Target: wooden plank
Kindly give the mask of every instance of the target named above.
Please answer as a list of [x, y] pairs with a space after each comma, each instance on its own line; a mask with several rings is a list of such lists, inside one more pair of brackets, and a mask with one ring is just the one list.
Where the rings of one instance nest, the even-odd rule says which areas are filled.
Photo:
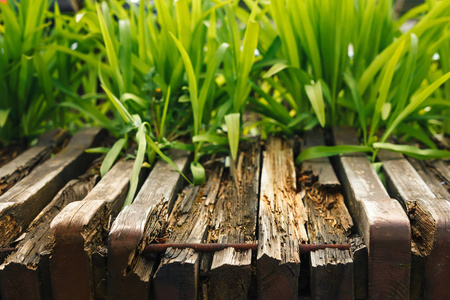
[[435, 195], [409, 162], [400, 154], [393, 154], [381, 150], [378, 156], [383, 165], [383, 170], [385, 174], [387, 187], [390, 194], [400, 201], [405, 208], [411, 222], [412, 250], [413, 261], [411, 279], [411, 299], [445, 299], [450, 298], [450, 257], [447, 250], [450, 245], [450, 202], [439, 198]]
[[[409, 294], [410, 282], [411, 255], [410, 251], [411, 247], [410, 227], [409, 220], [399, 203], [395, 200], [391, 199], [371, 165], [369, 161], [364, 154], [348, 154], [339, 156], [336, 160], [337, 173], [343, 187], [348, 207], [356, 225], [368, 248], [368, 298], [379, 299], [395, 298], [402, 299], [407, 299]], [[356, 134], [351, 128], [338, 127], [333, 130], [334, 144], [339, 145], [359, 144]]]
[[44, 163], [35, 169], [26, 177], [4, 194], [0, 196], [0, 247], [5, 247], [20, 234], [68, 181], [83, 173], [96, 156], [85, 152], [87, 148], [97, 145], [100, 140], [104, 137], [105, 132], [99, 128], [86, 128], [75, 134], [66, 148]]
[[259, 206], [259, 232], [256, 271], [258, 299], [295, 299], [298, 294], [298, 285], [300, 268], [299, 243], [308, 241], [305, 225], [307, 217], [299, 194], [297, 194], [296, 176], [293, 158], [293, 151], [289, 142], [272, 136], [267, 142], [263, 157]]
[[37, 143], [32, 147], [24, 152], [0, 169], [0, 196], [4, 193], [20, 180], [29, 174], [31, 170], [39, 164], [47, 160], [56, 147], [58, 147], [69, 138], [69, 134], [67, 131], [60, 129], [54, 129], [40, 136]]
[[[228, 173], [223, 177], [212, 220], [211, 229], [208, 234], [207, 243], [256, 243], [257, 210], [259, 197], [259, 185], [260, 169], [261, 147], [258, 140], [251, 143], [241, 143], [234, 178]], [[245, 299], [249, 298], [252, 275], [252, 250], [237, 251], [232, 247], [213, 253], [210, 265], [208, 255], [203, 255], [202, 260], [207, 259], [207, 288], [203, 288], [203, 292], [209, 299]]]
[[[169, 214], [169, 209], [173, 204], [184, 181], [181, 175], [166, 163], [158, 160], [132, 204], [128, 206], [120, 212], [113, 224], [109, 235], [108, 256], [108, 299], [150, 299], [151, 278], [155, 268], [155, 260], [147, 258], [140, 253], [147, 244], [162, 238], [165, 233]], [[189, 164], [188, 152], [174, 151], [170, 154], [177, 167], [184, 172]]]
[[427, 163], [437, 178], [442, 182], [442, 186], [450, 193], [450, 164], [443, 162], [445, 161], [439, 160], [434, 160], [436, 161], [431, 161]]
[[[94, 253], [106, 243], [106, 234], [105, 229], [111, 217], [115, 216], [120, 210], [127, 195], [130, 176], [134, 160], [122, 160], [117, 163], [101, 180], [89, 194], [81, 201], [73, 202], [66, 206], [55, 218], [50, 224], [55, 236], [54, 251], [50, 259], [52, 284], [55, 299], [92, 299], [97, 297], [99, 287], [98, 282], [94, 282], [96, 271], [93, 264]], [[99, 270], [104, 273], [105, 265]]]
[[36, 218], [28, 228], [26, 232], [16, 246], [16, 251], [13, 252], [0, 267], [0, 287], [2, 299], [51, 299], [52, 297], [49, 267], [49, 258], [52, 252], [54, 241], [54, 236], [50, 229], [50, 221], [69, 203], [80, 200], [85, 197], [94, 186], [97, 176], [92, 176], [83, 180], [76, 179], [69, 181], [65, 186]]
[[[207, 175], [207, 182], [202, 186], [189, 186], [183, 190], [182, 195], [177, 199], [172, 213], [169, 219], [169, 224], [165, 241], [168, 243], [200, 243], [205, 241], [207, 231], [210, 221], [219, 189], [222, 175], [223, 168], [220, 164], [211, 168]], [[200, 254], [195, 252], [191, 249], [169, 249], [164, 254], [154, 276], [154, 290], [156, 299], [197, 299], [198, 293], [198, 278], [200, 258]]]
[[[440, 176], [439, 172], [434, 167], [434, 161], [425, 161], [419, 160], [409, 157], [407, 157], [408, 160], [420, 176], [437, 198], [444, 199], [450, 199], [450, 194], [445, 187], [446, 184], [445, 179]], [[441, 162], [440, 160], [436, 162]]]
[[[330, 162], [328, 158], [307, 161], [302, 163], [302, 170], [299, 181], [302, 198], [308, 217], [307, 228], [310, 244], [348, 244], [353, 225], [353, 221], [345, 205], [343, 196], [340, 191], [341, 187]], [[353, 260], [349, 250], [327, 249], [310, 252], [310, 286], [313, 299], [354, 299]], [[324, 145], [323, 133], [318, 127], [306, 133], [302, 145], [302, 151], [311, 147]]]

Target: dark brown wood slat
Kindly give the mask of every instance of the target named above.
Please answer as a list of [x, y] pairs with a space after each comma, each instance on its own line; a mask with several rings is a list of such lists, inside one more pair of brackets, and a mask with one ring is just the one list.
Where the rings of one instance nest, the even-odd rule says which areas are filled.
[[[259, 199], [259, 187], [261, 148], [259, 141], [254, 141], [250, 143], [241, 143], [234, 178], [228, 173], [223, 177], [212, 220], [211, 228], [206, 243], [256, 243], [257, 208]], [[252, 250], [237, 251], [231, 247], [211, 254], [212, 260], [207, 254], [202, 255], [202, 260], [207, 259], [207, 287], [202, 289], [209, 299], [248, 299], [252, 277]]]
[[28, 175], [31, 170], [39, 164], [46, 160], [48, 158], [55, 148], [61, 146], [61, 144], [69, 138], [69, 134], [67, 131], [60, 129], [55, 129], [41, 135], [35, 145], [21, 154], [13, 160], [1, 168], [0, 169], [0, 195], [4, 193], [8, 190], [21, 179]]
[[[300, 181], [302, 199], [308, 215], [307, 229], [310, 244], [348, 244], [351, 231], [353, 225], [353, 221], [344, 203], [344, 198], [340, 191], [340, 184], [328, 158], [306, 161], [302, 163], [302, 169]], [[354, 266], [352, 256], [349, 250], [327, 249], [310, 252], [311, 295], [313, 299], [354, 299], [354, 283], [353, 272]], [[324, 145], [323, 133], [318, 127], [305, 134], [301, 149], [305, 150], [311, 147]]]
[[411, 279], [411, 299], [446, 299], [450, 298], [450, 258], [448, 251], [450, 244], [450, 202], [437, 197], [423, 180], [413, 167], [402, 155], [381, 150], [378, 156], [383, 165], [387, 186], [390, 193], [400, 201], [405, 208], [411, 221], [412, 243], [412, 251], [413, 261]]
[[23, 179], [12, 188], [4, 194], [0, 196], [0, 247], [5, 247], [19, 235], [51, 200], [62, 187], [70, 180], [83, 173], [96, 156], [85, 152], [87, 148], [97, 145], [99, 141], [103, 138], [106, 132], [98, 128], [87, 128], [80, 131], [74, 135], [67, 147], [52, 158], [33, 170], [28, 176]]
[[88, 180], [80, 180], [76, 179], [72, 180], [65, 186], [36, 218], [27, 229], [26, 233], [15, 247], [16, 249], [6, 260], [0, 267], [0, 283], [2, 299], [51, 299], [52, 297], [49, 267], [49, 258], [52, 252], [54, 241], [54, 237], [50, 227], [51, 220], [69, 203], [80, 200], [86, 196], [93, 187], [96, 180], [96, 175]]
[[[115, 164], [111, 170], [106, 174], [89, 194], [83, 200], [70, 203], [55, 217], [51, 224], [55, 237], [55, 244], [53, 253], [50, 260], [52, 284], [55, 299], [92, 299], [104, 296], [99, 294], [102, 288], [99, 282], [95, 279], [99, 272], [105, 276], [106, 261], [103, 261], [103, 265], [98, 253], [106, 243], [106, 234], [105, 229], [111, 217], [117, 215], [124, 202], [128, 191], [129, 181], [134, 160], [122, 160]], [[100, 265], [97, 269], [95, 265], [96, 259], [100, 260]]]
[[298, 294], [298, 285], [300, 268], [299, 243], [308, 241], [305, 225], [307, 218], [300, 196], [297, 192], [296, 176], [293, 158], [293, 150], [288, 141], [272, 137], [267, 142], [263, 157], [259, 206], [258, 228], [259, 232], [256, 271], [258, 299], [295, 299]]
[[[158, 161], [132, 204], [123, 209], [114, 222], [109, 235], [108, 258], [108, 299], [150, 299], [151, 278], [156, 266], [156, 261], [145, 257], [141, 253], [146, 244], [162, 238], [165, 233], [169, 212], [184, 181], [181, 175], [165, 162]], [[184, 172], [189, 164], [188, 152], [174, 151], [170, 154], [177, 167]]]
[[[223, 170], [221, 164], [211, 168], [207, 175], [207, 182], [202, 186], [189, 186], [184, 189], [182, 195], [177, 199], [170, 217], [166, 241], [168, 243], [200, 243], [205, 241], [207, 231], [210, 221], [219, 189]], [[171, 249], [166, 251], [154, 276], [154, 290], [156, 299], [197, 299], [198, 293], [198, 281], [200, 258], [200, 254], [191, 249]]]
[[[402, 299], [407, 299], [409, 295], [410, 285], [411, 251], [411, 241], [409, 220], [398, 201], [391, 199], [369, 161], [363, 153], [340, 155], [336, 160], [337, 172], [344, 190], [348, 207], [356, 225], [368, 248], [368, 280], [369, 284], [368, 291], [369, 298], [378, 299], [387, 299], [391, 298]], [[334, 144], [339, 145], [359, 144], [356, 134], [351, 128], [338, 127], [333, 130]]]

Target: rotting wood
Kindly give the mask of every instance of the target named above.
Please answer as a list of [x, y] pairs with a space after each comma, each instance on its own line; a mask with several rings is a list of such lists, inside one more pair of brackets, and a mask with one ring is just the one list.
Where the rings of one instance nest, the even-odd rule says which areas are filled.
[[16, 246], [16, 250], [12, 253], [0, 267], [0, 289], [2, 299], [52, 299], [49, 265], [49, 260], [54, 244], [54, 236], [50, 229], [50, 222], [67, 204], [84, 198], [93, 187], [97, 176], [92, 176], [83, 180], [76, 179], [69, 181], [28, 227], [25, 234], [20, 239]]
[[[123, 209], [117, 217], [113, 224], [109, 235], [108, 256], [108, 299], [150, 299], [151, 280], [155, 267], [155, 260], [146, 258], [141, 253], [146, 244], [161, 240], [165, 233], [169, 212], [169, 207], [172, 207], [184, 180], [181, 175], [177, 172], [164, 161], [158, 161], [155, 165], [132, 204]], [[178, 168], [184, 172], [189, 164], [188, 153], [181, 151], [172, 151], [171, 156]]]
[[[260, 169], [261, 147], [260, 142], [255, 140], [250, 143], [241, 143], [234, 178], [227, 172], [222, 181], [212, 220], [211, 226], [206, 243], [256, 243], [256, 231]], [[206, 273], [206, 287], [202, 288], [203, 293], [207, 293], [209, 299], [248, 299], [252, 276], [252, 250], [238, 251], [232, 248], [227, 248], [210, 255], [203, 255], [201, 260], [207, 260]]]
[[[104, 298], [104, 282], [98, 282], [97, 276], [106, 278], [106, 260], [101, 258], [105, 250], [103, 246], [106, 244], [106, 230], [111, 217], [116, 216], [123, 204], [128, 191], [129, 181], [134, 160], [122, 160], [115, 164], [111, 170], [106, 174], [89, 194], [81, 201], [70, 203], [55, 218], [50, 224], [55, 236], [55, 244], [53, 253], [50, 259], [50, 267], [54, 299], [85, 299]], [[95, 262], [101, 262], [97, 269]]]
[[[307, 230], [310, 244], [343, 244], [348, 243], [353, 225], [353, 221], [345, 205], [343, 196], [340, 191], [340, 184], [328, 158], [308, 160], [302, 163], [302, 171], [299, 180], [303, 202], [308, 215]], [[345, 251], [334, 249], [327, 249], [311, 252], [310, 257], [310, 282], [312, 299], [354, 299], [353, 261], [350, 251]], [[302, 146], [302, 151], [311, 147], [324, 145], [324, 140], [322, 132], [318, 127], [305, 134]]]
[[450, 298], [450, 257], [447, 250], [450, 245], [450, 204], [449, 199], [439, 199], [422, 179], [410, 163], [400, 154], [385, 151], [380, 151], [378, 156], [383, 165], [383, 169], [386, 179], [386, 184], [391, 195], [400, 201], [406, 210], [411, 223], [412, 249], [413, 263], [411, 277], [411, 299], [446, 299]]
[[[338, 176], [344, 189], [347, 205], [355, 223], [368, 249], [368, 297], [375, 299], [407, 299], [409, 295], [410, 285], [411, 255], [411, 241], [409, 220], [398, 201], [390, 198], [376, 173], [364, 153], [342, 154], [335, 160]], [[338, 127], [333, 129], [333, 137], [335, 145], [350, 145], [359, 144], [356, 133], [350, 128], [344, 127]]]
[[31, 170], [39, 164], [46, 160], [54, 150], [55, 148], [60, 146], [69, 138], [69, 134], [67, 131], [60, 129], [54, 129], [40, 136], [37, 143], [32, 147], [21, 154], [0, 169], [0, 195], [4, 193], [8, 190], [21, 179], [28, 175]]
[[70, 180], [81, 174], [85, 171], [96, 155], [86, 153], [85, 150], [90, 147], [96, 146], [105, 135], [105, 131], [98, 128], [87, 128], [80, 131], [73, 136], [67, 147], [52, 158], [36, 168], [32, 172], [4, 194], [0, 196], [0, 247], [4, 247], [14, 240], [32, 221], [39, 213], [51, 200], [60, 189]]
[[259, 206], [258, 228], [259, 232], [259, 245], [257, 253], [256, 273], [257, 283], [257, 299], [292, 299], [297, 298], [300, 267], [299, 242], [304, 243], [308, 241], [305, 225], [307, 218], [300, 196], [297, 192], [296, 176], [293, 158], [293, 151], [289, 142], [272, 136], [267, 142], [263, 157]]
[[[221, 164], [217, 164], [210, 169], [207, 175], [207, 181], [203, 186], [187, 186], [177, 200], [175, 204], [169, 220], [169, 224], [165, 241], [169, 243], [203, 243], [205, 239], [219, 189], [223, 170]], [[198, 293], [198, 279], [199, 267], [201, 255], [192, 249], [171, 249], [165, 252], [157, 269], [154, 276], [154, 290], [156, 299], [197, 299]]]

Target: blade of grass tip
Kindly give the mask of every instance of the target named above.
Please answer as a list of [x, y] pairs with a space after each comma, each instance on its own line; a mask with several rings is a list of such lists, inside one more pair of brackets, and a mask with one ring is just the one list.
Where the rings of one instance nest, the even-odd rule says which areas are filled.
[[385, 104], [391, 85], [395, 69], [403, 51], [405, 45], [405, 41], [402, 41], [399, 46], [396, 50], [393, 56], [386, 67], [386, 70], [380, 86], [379, 92], [379, 96], [376, 102], [369, 135], [369, 140], [377, 131], [384, 104]]
[[317, 81], [314, 85], [309, 85], [305, 86], [305, 90], [309, 100], [321, 126], [324, 127], [325, 125], [325, 108], [322, 90], [321, 82]]
[[341, 145], [339, 146], [318, 146], [309, 148], [301, 152], [297, 157], [295, 161], [296, 164], [299, 164], [304, 161], [307, 160], [325, 157], [329, 157], [342, 154], [361, 152], [372, 152], [372, 148], [368, 146], [358, 145]]
[[240, 132], [240, 114], [238, 113], [234, 113], [225, 116], [225, 120], [227, 128], [227, 132], [230, 149], [231, 154], [234, 161], [237, 157], [238, 148], [239, 144]]
[[116, 98], [108, 88], [102, 84], [102, 87], [106, 93], [108, 97], [108, 98], [112, 103], [121, 116], [124, 121], [129, 124], [133, 124], [134, 126], [134, 122], [132, 117], [120, 100]]
[[205, 179], [205, 170], [203, 166], [198, 162], [191, 162], [190, 167], [193, 176], [194, 184], [195, 185], [200, 185], [204, 183]]
[[101, 177], [104, 177], [113, 165], [116, 160], [118, 157], [122, 149], [124, 148], [126, 141], [123, 137], [117, 141], [115, 143], [106, 155], [101, 165], [100, 171], [101, 175]]
[[450, 151], [445, 150], [433, 149], [421, 149], [415, 146], [407, 145], [401, 145], [386, 143], [377, 142], [373, 144], [373, 147], [378, 150], [379, 149], [383, 149], [407, 155], [417, 159], [441, 159], [450, 157]]
[[120, 70], [123, 76], [123, 92], [130, 92], [131, 90], [133, 78], [133, 68], [131, 67], [132, 63], [132, 40], [129, 20], [119, 20], [120, 45], [119, 58], [119, 62]]
[[139, 175], [144, 161], [146, 149], [146, 142], [145, 125], [143, 122], [139, 127], [136, 135], [136, 139], [138, 146], [136, 157], [132, 169], [128, 193], [124, 203], [124, 207], [125, 207], [132, 203], [134, 198], [139, 180]]
[[397, 126], [409, 115], [424, 101], [437, 89], [450, 78], [450, 72], [442, 76], [418, 94], [413, 96], [409, 104], [405, 108], [395, 119], [389, 127], [387, 127], [385, 132], [379, 142], [385, 142], [390, 136]]

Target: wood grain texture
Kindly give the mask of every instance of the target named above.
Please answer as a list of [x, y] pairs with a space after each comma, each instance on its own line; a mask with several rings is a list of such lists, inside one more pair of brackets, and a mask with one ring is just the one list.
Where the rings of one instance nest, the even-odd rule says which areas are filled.
[[0, 267], [0, 287], [2, 299], [52, 299], [49, 265], [49, 258], [52, 252], [54, 244], [54, 237], [50, 227], [50, 223], [55, 216], [69, 203], [80, 200], [86, 196], [93, 187], [96, 179], [96, 175], [88, 180], [82, 181], [75, 179], [66, 184], [54, 198], [36, 218], [28, 228], [15, 247], [16, 249], [6, 260]]
[[394, 154], [381, 151], [378, 157], [382, 163], [389, 192], [400, 201], [407, 211], [411, 224], [412, 241], [413, 269], [411, 280], [412, 284], [411, 299], [445, 299], [450, 298], [450, 257], [448, 250], [450, 246], [450, 202], [446, 199], [439, 199], [420, 176], [411, 164], [400, 154]]
[[[307, 228], [310, 244], [348, 244], [353, 225], [353, 221], [345, 205], [343, 196], [340, 192], [340, 184], [328, 158], [306, 161], [302, 163], [302, 169], [299, 181], [302, 198], [308, 217]], [[310, 283], [312, 299], [354, 299], [353, 260], [349, 250], [327, 249], [310, 252]], [[306, 133], [301, 147], [302, 151], [311, 147], [324, 145], [324, 138], [321, 130], [317, 128]]]
[[[168, 243], [200, 243], [205, 241], [208, 228], [219, 189], [222, 176], [223, 169], [220, 164], [211, 168], [207, 175], [207, 182], [202, 186], [189, 186], [185, 188], [175, 204], [169, 220], [169, 224], [165, 241]], [[170, 249], [165, 252], [157, 269], [154, 276], [154, 290], [156, 299], [197, 299], [198, 293], [200, 254], [195, 252], [191, 249]]]
[[[257, 210], [259, 198], [259, 187], [261, 148], [259, 141], [254, 141], [250, 143], [241, 143], [234, 178], [228, 173], [223, 177], [210, 229], [206, 243], [256, 243]], [[248, 299], [249, 295], [252, 276], [252, 250], [237, 251], [232, 248], [227, 249], [213, 253], [211, 265], [207, 267], [207, 277], [209, 291], [207, 296], [211, 299]], [[206, 259], [209, 255], [203, 255], [202, 259]]]
[[[391, 199], [365, 155], [360, 153], [340, 155], [335, 162], [337, 169], [338, 176], [344, 189], [345, 197], [350, 212], [356, 225], [368, 248], [368, 297], [375, 299], [386, 299], [390, 298], [407, 299], [409, 295], [410, 285], [411, 255], [411, 240], [409, 220], [398, 201]], [[356, 133], [349, 128], [342, 127], [333, 129], [333, 137], [335, 145], [359, 144]]]
[[[121, 211], [114, 222], [109, 234], [108, 257], [108, 299], [146, 299], [150, 298], [151, 279], [156, 263], [154, 259], [148, 259], [141, 253], [146, 244], [162, 238], [165, 233], [169, 214], [169, 207], [173, 206], [184, 180], [181, 175], [165, 162], [158, 161], [136, 197], [133, 203]], [[179, 169], [185, 172], [189, 164], [188, 152], [174, 151], [170, 155]]]
[[88, 148], [97, 145], [100, 140], [104, 137], [105, 132], [98, 128], [87, 128], [80, 131], [74, 135], [67, 147], [57, 154], [52, 158], [33, 170], [28, 176], [23, 179], [12, 188], [4, 194], [0, 196], [0, 247], [6, 246], [20, 234], [68, 181], [83, 173], [96, 156], [84, 152]]
[[307, 219], [306, 212], [300, 197], [297, 193], [296, 175], [293, 158], [293, 151], [289, 142], [272, 136], [267, 142], [263, 157], [259, 206], [259, 232], [256, 271], [258, 299], [295, 299], [298, 294], [298, 285], [300, 268], [299, 243], [308, 241], [305, 225]]
[[119, 212], [127, 195], [133, 160], [121, 161], [115, 164], [111, 170], [106, 174], [89, 194], [83, 200], [70, 203], [55, 217], [51, 224], [55, 237], [54, 251], [50, 259], [50, 267], [54, 297], [56, 299], [92, 299], [100, 297], [99, 293], [102, 289], [101, 283], [95, 281], [95, 277], [98, 272], [103, 273], [107, 265], [101, 265], [96, 268], [94, 261], [99, 251], [103, 251], [102, 246], [106, 244], [106, 230], [108, 222]]
[[40, 136], [37, 143], [32, 147], [24, 152], [0, 169], [0, 196], [4, 193], [20, 180], [29, 174], [31, 170], [41, 163], [48, 159], [56, 147], [58, 147], [69, 138], [69, 134], [67, 131], [60, 129], [54, 129]]

